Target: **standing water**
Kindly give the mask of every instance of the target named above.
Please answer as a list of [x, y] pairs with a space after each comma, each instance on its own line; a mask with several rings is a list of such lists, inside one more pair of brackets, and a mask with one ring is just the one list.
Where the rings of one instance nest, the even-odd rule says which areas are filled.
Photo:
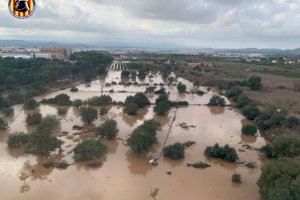
[[[77, 108], [69, 107], [66, 115], [60, 116], [61, 124], [61, 132], [66, 131], [67, 135], [58, 134], [59, 139], [63, 141], [62, 152], [54, 152], [49, 156], [36, 156], [25, 154], [20, 150], [8, 150], [5, 140], [8, 135], [18, 131], [32, 132], [34, 128], [27, 126], [25, 120], [28, 111], [23, 111], [21, 105], [14, 106], [16, 119], [11, 125], [9, 131], [0, 133], [0, 198], [4, 200], [15, 199], [96, 199], [111, 200], [115, 199], [130, 200], [136, 200], [153, 199], [153, 192], [157, 199], [188, 200], [208, 199], [212, 200], [216, 199], [229, 200], [240, 199], [247, 200], [260, 199], [256, 182], [260, 174], [261, 159], [257, 151], [253, 150], [262, 146], [266, 143], [262, 137], [248, 137], [241, 134], [242, 124], [249, 122], [236, 110], [232, 110], [225, 107], [210, 107], [206, 106], [214, 92], [201, 87], [201, 89], [208, 92], [201, 96], [194, 94], [178, 94], [176, 86], [170, 85], [165, 85], [166, 91], [170, 93], [170, 100], [187, 101], [191, 104], [186, 107], [172, 108], [167, 116], [156, 116], [153, 112], [153, 105], [140, 111], [136, 117], [124, 115], [120, 106], [110, 106], [108, 115], [99, 117], [93, 123], [98, 126], [108, 118], [112, 118], [117, 121], [119, 130], [118, 138], [126, 140], [135, 127], [142, 124], [144, 120], [153, 118], [161, 123], [163, 129], [157, 133], [158, 143], [146, 157], [139, 157], [130, 152], [129, 147], [125, 146], [121, 140], [112, 141], [102, 140], [109, 147], [108, 154], [102, 159], [103, 165], [98, 168], [92, 168], [80, 163], [74, 162], [72, 149], [85, 138], [95, 137], [95, 133], [91, 132], [80, 134], [72, 129], [73, 125], [83, 125]], [[75, 93], [69, 92], [70, 89], [62, 90], [38, 97], [37, 100], [54, 97], [62, 93], [68, 94], [72, 100], [79, 99], [86, 100], [91, 97], [105, 94], [111, 96], [114, 101], [124, 101], [126, 97], [137, 92], [144, 92], [147, 87], [145, 83], [159, 87], [159, 83], [166, 83], [158, 73], [152, 78], [147, 77], [143, 82], [137, 79], [121, 79], [121, 72], [115, 71], [110, 71], [107, 76], [92, 82], [89, 88], [82, 84], [78, 86], [79, 91]], [[256, 163], [256, 168], [250, 169], [244, 166], [205, 157], [203, 152], [207, 146], [211, 146], [216, 143], [223, 145], [228, 144], [236, 149], [241, 161]], [[166, 145], [178, 142], [196, 141], [196, 144], [187, 149], [183, 160], [174, 161], [163, 157], [159, 160], [157, 166], [148, 165], [150, 159], [159, 157], [161, 149], [170, 128], [170, 131]], [[71, 165], [66, 169], [46, 168], [42, 165], [51, 161], [59, 162], [63, 160], [67, 161]], [[38, 109], [43, 116], [50, 114], [57, 114], [57, 106], [41, 105]], [[199, 169], [187, 167], [186, 163], [194, 163], [202, 160], [212, 166], [205, 169]], [[242, 184], [231, 183], [231, 177], [234, 172], [241, 174]], [[193, 87], [192, 82], [179, 78], [178, 80], [187, 85], [189, 90]], [[125, 85], [120, 83], [130, 81], [139, 83], [139, 85]], [[149, 100], [154, 103], [158, 95], [148, 95]], [[24, 173], [29, 176], [25, 182], [21, 181], [20, 176]], [[189, 127], [185, 129], [178, 125], [185, 122]], [[176, 111], [176, 117], [172, 127], [170, 127]], [[106, 84], [115, 82], [118, 84]]]

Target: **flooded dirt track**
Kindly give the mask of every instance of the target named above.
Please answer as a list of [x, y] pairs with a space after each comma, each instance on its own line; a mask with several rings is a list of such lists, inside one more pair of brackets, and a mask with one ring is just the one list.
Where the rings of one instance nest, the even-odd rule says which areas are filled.
[[[0, 134], [0, 199], [6, 200], [19, 199], [54, 199], [115, 200], [119, 199], [126, 200], [142, 200], [151, 199], [150, 192], [158, 188], [157, 200], [178, 200], [187, 199], [191, 200], [210, 199], [235, 200], [239, 199], [248, 200], [259, 199], [258, 189], [256, 182], [260, 174], [261, 161], [257, 151], [245, 148], [245, 143], [257, 149], [266, 143], [262, 137], [247, 137], [241, 135], [242, 123], [248, 123], [238, 111], [220, 107], [211, 107], [205, 106], [213, 94], [212, 90], [201, 96], [194, 94], [177, 94], [176, 86], [165, 86], [166, 91], [170, 93], [170, 100], [188, 101], [192, 106], [176, 108], [176, 118], [171, 129], [166, 145], [180, 142], [195, 141], [196, 144], [187, 149], [183, 160], [173, 161], [162, 157], [158, 162], [158, 166], [149, 166], [148, 161], [159, 156], [173, 117], [175, 108], [172, 108], [167, 116], [155, 116], [153, 112], [153, 106], [143, 109], [135, 117], [123, 115], [121, 106], [110, 106], [108, 117], [99, 117], [93, 124], [98, 125], [108, 118], [113, 118], [118, 122], [119, 133], [118, 137], [125, 140], [137, 126], [141, 124], [144, 120], [153, 118], [162, 124], [162, 130], [158, 132], [158, 143], [147, 157], [138, 157], [130, 152], [128, 147], [120, 140], [113, 141], [103, 140], [109, 149], [108, 154], [102, 159], [103, 165], [96, 169], [88, 167], [84, 164], [74, 163], [72, 149], [85, 138], [95, 137], [95, 133], [89, 132], [78, 134], [79, 130], [72, 130], [73, 125], [83, 125], [77, 108], [69, 107], [65, 116], [58, 116], [61, 120], [61, 131], [67, 131], [67, 135], [58, 134], [58, 138], [65, 142], [62, 146], [63, 152], [55, 152], [49, 157], [38, 157], [31, 155], [25, 155], [19, 150], [8, 150], [5, 141], [7, 135], [18, 131], [31, 132], [36, 128], [26, 126], [25, 119], [28, 111], [23, 111], [21, 105], [14, 106], [15, 115], [20, 114], [11, 125], [9, 130]], [[130, 81], [141, 83], [146, 83], [150, 85], [165, 83], [159, 74], [152, 78], [147, 77], [145, 81], [126, 79], [120, 79], [121, 72], [111, 71], [107, 76], [92, 82], [89, 88], [83, 84], [78, 86], [79, 92], [72, 93], [67, 89], [40, 96], [38, 100], [53, 97], [61, 93], [69, 94], [71, 100], [80, 99], [85, 100], [91, 97], [106, 94], [110, 95], [114, 101], [124, 101], [126, 97], [137, 92], [144, 92], [148, 85], [139, 86], [135, 85], [126, 86], [118, 83]], [[203, 153], [206, 147], [217, 143], [221, 145], [228, 144], [234, 147], [237, 151], [241, 161], [256, 162], [257, 168], [251, 169], [239, 165], [206, 158]], [[50, 160], [55, 161], [65, 160], [71, 164], [67, 169], [46, 168], [42, 165]], [[38, 109], [43, 116], [47, 114], [57, 114], [57, 107], [49, 105], [41, 105]], [[187, 167], [186, 163], [192, 163], [203, 160], [212, 166], [205, 169], [198, 169]], [[233, 172], [241, 173], [242, 179], [242, 184], [233, 184], [230, 179]], [[19, 178], [22, 172], [30, 172], [30, 176], [24, 184]], [[157, 95], [148, 95], [150, 102], [155, 103]], [[178, 79], [188, 85], [189, 90], [193, 87], [191, 83], [183, 79]], [[178, 125], [185, 122], [189, 127], [185, 129]], [[119, 84], [113, 85], [105, 85], [114, 81]], [[201, 86], [201, 90], [207, 89]], [[107, 92], [111, 89], [115, 92]], [[128, 91], [122, 93], [117, 91]], [[166, 173], [171, 171], [171, 175]]]

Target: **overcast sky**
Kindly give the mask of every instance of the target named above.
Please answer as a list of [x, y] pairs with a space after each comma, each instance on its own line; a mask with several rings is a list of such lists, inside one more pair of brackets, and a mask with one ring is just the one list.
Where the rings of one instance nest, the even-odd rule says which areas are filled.
[[8, 0], [0, 0], [0, 39], [13, 39], [36, 40], [65, 42], [72, 43], [78, 42], [92, 44], [126, 44], [132, 46], [141, 46], [146, 45], [164, 47], [184, 46], [189, 47], [239, 48], [253, 47], [264, 48], [295, 48], [300, 47], [300, 0], [36, 0], [37, 6], [35, 13], [30, 18], [23, 20], [16, 19], [9, 13], [7, 5]]

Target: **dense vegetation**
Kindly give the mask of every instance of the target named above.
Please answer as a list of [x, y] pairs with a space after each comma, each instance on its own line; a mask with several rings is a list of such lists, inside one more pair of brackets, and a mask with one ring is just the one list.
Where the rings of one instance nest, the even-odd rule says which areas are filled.
[[279, 200], [286, 199], [295, 200], [300, 198], [300, 168], [299, 164], [294, 161], [290, 159], [284, 158], [280, 158], [272, 161], [264, 166], [263, 166], [261, 175], [257, 183], [260, 189], [260, 194], [264, 200]]
[[257, 133], [257, 129], [255, 125], [249, 124], [251, 125], [244, 125], [241, 130], [243, 134], [247, 135], [251, 135], [253, 136]]
[[36, 125], [41, 123], [42, 119], [42, 115], [39, 113], [36, 112], [32, 113], [28, 113], [26, 119], [27, 126], [28, 125]]
[[204, 152], [206, 156], [214, 158], [218, 158], [224, 160], [232, 162], [236, 162], [234, 161], [238, 160], [238, 156], [235, 149], [234, 148], [229, 146], [230, 145], [224, 145], [226, 146], [222, 147], [217, 144], [213, 145], [215, 146], [207, 147]]
[[111, 104], [112, 102], [112, 98], [108, 95], [101, 95], [100, 97], [96, 96], [88, 99], [87, 102], [89, 105], [94, 106], [106, 106]]
[[60, 122], [56, 115], [48, 115], [43, 118], [42, 119], [40, 123], [37, 128], [37, 131], [40, 132], [44, 133], [45, 134], [50, 134], [56, 130], [60, 128]]
[[148, 153], [148, 152], [152, 146], [154, 144], [157, 142], [156, 133], [159, 128], [160, 128], [160, 124], [157, 122], [153, 120], [145, 120], [143, 124], [134, 129], [132, 133], [128, 139], [127, 138], [127, 142], [132, 152], [137, 153], [135, 154], [142, 155]]
[[7, 127], [7, 123], [4, 119], [0, 118], [0, 131], [3, 130], [5, 130]]
[[174, 160], [180, 159], [184, 158], [185, 148], [183, 144], [176, 142], [178, 143], [176, 143], [172, 145], [166, 146], [163, 150], [163, 155], [166, 157], [168, 157]]
[[104, 137], [111, 140], [111, 139], [115, 139], [119, 130], [118, 130], [117, 126], [117, 122], [116, 121], [112, 119], [109, 119], [107, 120], [97, 128], [97, 132], [96, 134], [102, 137]]
[[107, 152], [107, 147], [99, 141], [94, 139], [86, 139], [75, 147], [74, 150], [74, 159], [77, 161], [82, 162], [91, 160], [99, 157], [103, 155]]
[[184, 84], [180, 82], [177, 86], [177, 89], [180, 94], [183, 93], [185, 93], [187, 88], [188, 87]]
[[24, 109], [31, 110], [32, 110], [38, 107], [39, 105], [35, 99], [29, 99], [25, 101], [24, 104]]

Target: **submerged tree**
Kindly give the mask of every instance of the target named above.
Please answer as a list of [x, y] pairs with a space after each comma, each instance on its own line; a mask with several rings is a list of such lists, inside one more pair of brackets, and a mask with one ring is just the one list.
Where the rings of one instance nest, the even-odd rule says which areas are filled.
[[94, 159], [103, 155], [107, 152], [107, 147], [99, 141], [94, 139], [86, 139], [75, 147], [74, 150], [74, 159], [79, 162], [89, 161], [90, 160]]
[[115, 139], [119, 130], [118, 130], [117, 126], [117, 122], [115, 120], [111, 119], [107, 120], [97, 128], [97, 130], [96, 134], [102, 137], [104, 137], [111, 140], [111, 139]]
[[146, 120], [144, 123], [135, 129], [134, 130], [131, 135], [127, 140], [128, 145], [131, 149], [131, 151], [139, 155], [142, 155], [148, 153], [153, 144], [157, 143], [156, 132], [160, 127], [160, 124], [157, 122], [153, 120]]
[[96, 119], [97, 119], [98, 113], [99, 112], [95, 109], [91, 107], [82, 107], [80, 110], [80, 114], [82, 119], [85, 123], [90, 124]]

